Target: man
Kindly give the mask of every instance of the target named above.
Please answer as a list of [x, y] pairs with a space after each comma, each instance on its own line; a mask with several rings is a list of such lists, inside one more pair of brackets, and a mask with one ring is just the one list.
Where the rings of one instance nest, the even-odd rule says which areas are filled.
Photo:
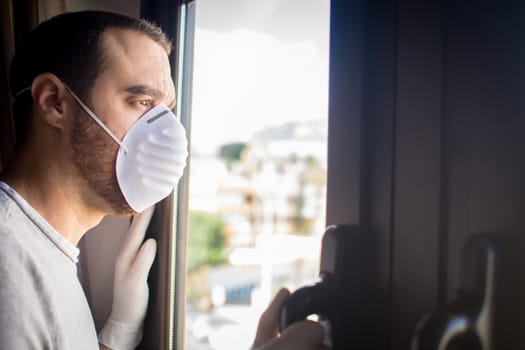
[[[185, 132], [171, 111], [176, 97], [168, 59], [171, 44], [157, 27], [144, 21], [109, 13], [91, 11], [63, 14], [43, 23], [27, 36], [17, 49], [11, 64], [10, 80], [17, 141], [15, 155], [1, 176], [0, 195], [0, 349], [133, 349], [140, 342], [148, 295], [147, 276], [157, 248], [153, 240], [142, 242], [151, 211], [146, 209], [169, 194], [182, 174], [187, 154]], [[133, 221], [116, 263], [111, 316], [97, 337], [88, 305], [76, 275], [77, 244], [86, 231], [95, 226], [107, 214], [127, 215], [142, 212]], [[299, 322], [279, 335], [277, 328], [278, 315], [288, 292], [282, 289], [261, 317], [254, 345], [255, 349], [319, 349], [323, 334], [318, 324], [307, 321]]]

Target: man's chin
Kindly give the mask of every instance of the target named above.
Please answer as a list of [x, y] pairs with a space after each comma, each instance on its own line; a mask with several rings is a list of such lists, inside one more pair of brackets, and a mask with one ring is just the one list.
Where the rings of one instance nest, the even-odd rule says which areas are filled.
[[119, 216], [134, 216], [138, 214], [137, 212], [131, 209], [127, 211], [120, 211], [115, 213], [114, 215]]
[[107, 196], [107, 192], [105, 196], [99, 195], [98, 205], [98, 209], [106, 213], [106, 215], [124, 216], [135, 215], [136, 213], [125, 200], [123, 196], [118, 194], [111, 196]]
[[126, 203], [127, 204], [118, 205], [117, 207], [113, 206], [112, 207], [112, 213], [109, 214], [113, 215], [122, 216], [127, 216], [139, 214], [135, 211]]

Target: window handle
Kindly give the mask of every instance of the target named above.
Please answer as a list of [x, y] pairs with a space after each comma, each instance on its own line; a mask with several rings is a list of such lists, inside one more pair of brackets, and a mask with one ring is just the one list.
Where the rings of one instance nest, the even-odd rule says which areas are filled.
[[341, 225], [334, 225], [328, 227], [323, 237], [322, 244], [319, 279], [317, 283], [299, 288], [289, 296], [284, 305], [280, 317], [280, 327], [281, 331], [293, 323], [305, 319], [311, 315], [317, 315], [325, 331], [325, 344], [336, 350], [346, 348], [345, 344], [349, 335], [348, 324], [358, 313], [350, 311], [356, 309], [354, 301], [361, 299], [352, 294], [359, 289], [355, 287], [363, 277], [363, 265], [365, 261], [363, 254], [363, 236], [357, 226]]

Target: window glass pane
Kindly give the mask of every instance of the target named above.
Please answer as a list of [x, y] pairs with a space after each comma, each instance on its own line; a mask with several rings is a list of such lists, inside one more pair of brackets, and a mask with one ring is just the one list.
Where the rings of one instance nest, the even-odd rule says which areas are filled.
[[327, 124], [329, 0], [199, 0], [196, 4], [196, 24], [194, 58], [192, 112], [192, 150], [190, 162], [186, 344], [186, 349], [248, 349], [253, 339], [258, 317], [278, 288], [285, 286], [292, 290], [316, 280], [318, 274], [320, 244], [325, 225], [326, 153]]

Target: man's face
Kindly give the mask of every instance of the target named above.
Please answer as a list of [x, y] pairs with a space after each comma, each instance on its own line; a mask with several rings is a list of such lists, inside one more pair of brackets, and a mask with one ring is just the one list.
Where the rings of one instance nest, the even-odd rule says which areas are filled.
[[[172, 108], [175, 100], [175, 95], [167, 53], [163, 47], [144, 34], [131, 30], [112, 29], [103, 35], [103, 49], [106, 55], [105, 66], [93, 84], [87, 102], [94, 112], [120, 140], [132, 124], [156, 104], [163, 103]], [[75, 122], [72, 129], [71, 142], [74, 163], [93, 194], [90, 198], [88, 205], [117, 214], [128, 214], [133, 212], [122, 195], [116, 177], [115, 167], [118, 145], [77, 105], [74, 118]]]

